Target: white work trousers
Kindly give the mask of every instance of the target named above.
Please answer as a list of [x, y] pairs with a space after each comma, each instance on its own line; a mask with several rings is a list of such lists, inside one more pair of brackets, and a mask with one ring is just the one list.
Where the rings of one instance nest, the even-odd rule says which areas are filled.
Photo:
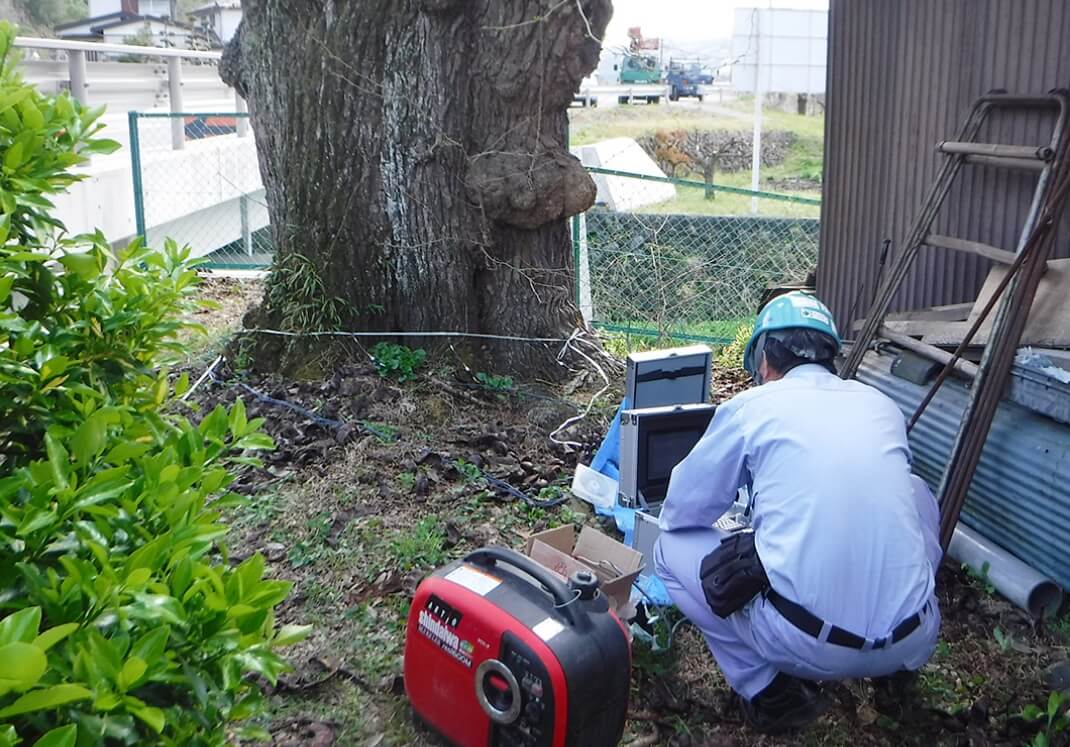
[[662, 533], [655, 547], [655, 568], [678, 608], [701, 632], [729, 685], [746, 700], [752, 699], [770, 684], [779, 671], [798, 678], [816, 681], [834, 681], [849, 678], [886, 676], [902, 670], [917, 670], [926, 663], [934, 650], [940, 626], [940, 616], [935, 596], [929, 603], [918, 628], [897, 643], [888, 642], [883, 649], [862, 651], [821, 641], [800, 630], [787, 620], [763, 597], [759, 597], [742, 610], [724, 619], [714, 614], [706, 602], [699, 575], [702, 560], [719, 545], [722, 534], [713, 529], [690, 529]]

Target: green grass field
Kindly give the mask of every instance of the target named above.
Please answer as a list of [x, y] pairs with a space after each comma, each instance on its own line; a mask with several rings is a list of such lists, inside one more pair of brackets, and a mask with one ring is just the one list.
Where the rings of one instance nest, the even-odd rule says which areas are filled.
[[[574, 109], [570, 111], [570, 144], [585, 145], [617, 137], [637, 138], [663, 130], [695, 129], [706, 130], [747, 131], [752, 127], [753, 98], [743, 97], [720, 104], [697, 107], [662, 104], [656, 105], [635, 104], [597, 109]], [[783, 163], [762, 169], [760, 189], [810, 198], [820, 198], [820, 190], [782, 187], [783, 181], [796, 179], [819, 183], [822, 177], [824, 116], [805, 116], [770, 108], [763, 113], [763, 132], [782, 130], [795, 133], [796, 139]], [[751, 197], [722, 193], [708, 200], [704, 189], [678, 186], [676, 199], [643, 208], [643, 212], [670, 214], [742, 215], [752, 213]], [[779, 217], [819, 217], [820, 206], [802, 205], [787, 202], [758, 199], [758, 214]], [[749, 171], [717, 172], [714, 178], [715, 184], [749, 189], [752, 185]], [[678, 173], [677, 177], [702, 181], [701, 173]]]
[[[677, 198], [668, 201], [643, 207], [639, 211], [645, 213], [660, 214], [731, 215], [746, 215], [752, 213], [752, 200], [751, 196], [714, 191], [712, 199], [708, 198], [704, 188], [677, 186]], [[820, 206], [757, 198], [757, 216], [772, 217], [820, 218]], [[719, 175], [714, 183], [750, 189], [750, 175], [737, 172]], [[783, 192], [812, 199], [818, 195], [812, 191], [796, 191]]]

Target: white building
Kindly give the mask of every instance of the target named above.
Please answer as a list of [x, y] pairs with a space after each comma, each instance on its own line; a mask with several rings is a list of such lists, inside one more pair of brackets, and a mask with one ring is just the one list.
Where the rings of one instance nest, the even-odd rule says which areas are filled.
[[218, 0], [192, 10], [190, 15], [196, 19], [196, 25], [204, 30], [214, 33], [221, 43], [226, 44], [233, 37], [242, 19], [242, 8], [239, 0]]
[[828, 37], [828, 11], [773, 8], [736, 8], [732, 45], [733, 63], [731, 75], [733, 85], [739, 92], [759, 91], [781, 93], [821, 94], [825, 92]]
[[89, 0], [90, 17], [55, 27], [55, 31], [59, 38], [117, 44], [134, 42], [152, 46], [188, 49], [193, 47], [194, 30], [190, 25], [177, 22], [171, 18], [171, 0]]
[[89, 15], [90, 19], [121, 13], [154, 17], [159, 18], [170, 18], [170, 0], [89, 0]]

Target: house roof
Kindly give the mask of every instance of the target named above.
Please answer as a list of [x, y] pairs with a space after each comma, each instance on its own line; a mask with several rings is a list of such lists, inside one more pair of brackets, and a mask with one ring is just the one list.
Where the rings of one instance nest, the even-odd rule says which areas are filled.
[[219, 10], [241, 10], [241, 5], [240, 0], [222, 0], [207, 4], [194, 9], [187, 14], [197, 16], [204, 15], [209, 15]]
[[54, 27], [55, 31], [62, 36], [62, 32], [68, 29], [87, 28], [87, 34], [78, 34], [78, 38], [100, 36], [103, 32], [134, 23], [155, 22], [190, 30], [194, 28], [188, 24], [172, 20], [166, 17], [148, 16], [121, 11], [91, 18], [86, 18]]
[[192, 30], [191, 25], [171, 20], [170, 18], [164, 17], [125, 14], [124, 18], [93, 26], [91, 30], [95, 33], [100, 33], [136, 23], [152, 22], [165, 24], [169, 26]]
[[133, 15], [122, 11], [94, 17], [89, 17], [54, 26], [54, 31], [59, 32], [68, 29], [88, 25], [92, 26], [112, 20], [119, 19]]

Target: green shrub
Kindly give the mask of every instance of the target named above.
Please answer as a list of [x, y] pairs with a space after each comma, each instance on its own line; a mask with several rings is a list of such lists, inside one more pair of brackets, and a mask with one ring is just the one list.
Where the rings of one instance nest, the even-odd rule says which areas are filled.
[[741, 324], [736, 330], [732, 342], [721, 348], [717, 355], [717, 364], [724, 368], [743, 369], [743, 358], [746, 347], [753, 332], [753, 324]]
[[384, 378], [394, 378], [400, 382], [405, 382], [415, 378], [416, 370], [425, 363], [427, 352], [422, 349], [414, 349], [401, 345], [385, 342], [381, 342], [372, 347], [371, 354], [378, 373]]
[[243, 499], [226, 492], [233, 464], [253, 461], [252, 452], [273, 446], [238, 401], [229, 411], [220, 406], [195, 425], [177, 413], [175, 399], [188, 385], [184, 377], [172, 383], [165, 368], [192, 300], [196, 277], [186, 252], [169, 243], [164, 254], [153, 254], [136, 242], [115, 254], [101, 235], [69, 237], [52, 214], [48, 197], [79, 179], [69, 171], [89, 153], [110, 151], [115, 145], [96, 138], [98, 112], [88, 112], [65, 95], [47, 99], [21, 82], [14, 70], [13, 27], [0, 24], [0, 618], [0, 745], [225, 744], [262, 705], [253, 674], [273, 681], [286, 666], [276, 649], [307, 635], [307, 627], [275, 626], [274, 609], [287, 595], [290, 584], [264, 578], [264, 560], [258, 554], [233, 569], [228, 563], [221, 511]]

